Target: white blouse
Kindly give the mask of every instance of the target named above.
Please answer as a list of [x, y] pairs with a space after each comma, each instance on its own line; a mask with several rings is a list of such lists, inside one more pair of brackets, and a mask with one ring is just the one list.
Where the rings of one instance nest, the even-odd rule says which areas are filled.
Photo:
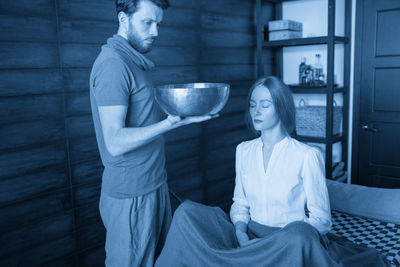
[[[286, 137], [274, 146], [266, 171], [264, 169], [262, 148], [263, 144], [260, 138], [238, 144], [236, 151], [236, 182], [230, 214], [232, 222], [242, 221], [247, 224], [250, 219], [261, 224], [276, 227], [282, 227], [291, 222], [300, 220], [309, 223], [322, 233], [328, 232], [331, 227], [331, 222], [329, 198], [324, 176], [324, 162], [321, 152], [316, 148], [309, 146], [290, 137]], [[309, 211], [309, 218], [305, 213], [305, 206]]]

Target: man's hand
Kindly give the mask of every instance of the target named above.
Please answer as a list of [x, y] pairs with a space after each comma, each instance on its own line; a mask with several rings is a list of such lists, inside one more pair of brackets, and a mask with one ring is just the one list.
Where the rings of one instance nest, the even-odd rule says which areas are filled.
[[196, 116], [184, 117], [184, 118], [177, 116], [168, 115], [168, 116], [167, 120], [171, 123], [171, 127], [174, 128], [175, 128], [193, 123], [196, 123], [206, 121], [215, 118], [219, 117], [219, 114], [213, 114], [215, 115]]

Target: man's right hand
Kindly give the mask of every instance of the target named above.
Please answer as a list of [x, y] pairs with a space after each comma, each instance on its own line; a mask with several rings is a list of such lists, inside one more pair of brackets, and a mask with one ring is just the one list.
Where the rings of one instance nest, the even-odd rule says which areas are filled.
[[184, 117], [184, 118], [177, 116], [168, 115], [167, 121], [170, 123], [172, 128], [175, 128], [193, 123], [196, 123], [206, 121], [215, 118], [219, 117], [219, 114], [213, 114], [215, 115], [196, 116]]

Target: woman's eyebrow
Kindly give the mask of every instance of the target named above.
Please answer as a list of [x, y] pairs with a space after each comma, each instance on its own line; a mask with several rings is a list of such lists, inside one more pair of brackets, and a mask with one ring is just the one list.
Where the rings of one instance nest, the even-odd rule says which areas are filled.
[[[272, 100], [267, 99], [263, 99], [258, 102], [260, 102], [264, 103], [265, 102], [273, 103], [272, 102]], [[257, 102], [256, 100], [250, 99], [249, 102]]]

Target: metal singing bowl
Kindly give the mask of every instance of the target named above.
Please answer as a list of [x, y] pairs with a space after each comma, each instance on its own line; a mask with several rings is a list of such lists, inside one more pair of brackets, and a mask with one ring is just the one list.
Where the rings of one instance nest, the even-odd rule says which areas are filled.
[[165, 112], [170, 115], [185, 117], [190, 116], [199, 116], [218, 113], [225, 105], [228, 99], [230, 88], [229, 84], [221, 83], [190, 83], [186, 84], [175, 84], [158, 86], [155, 90], [155, 96], [156, 100], [164, 111]]

